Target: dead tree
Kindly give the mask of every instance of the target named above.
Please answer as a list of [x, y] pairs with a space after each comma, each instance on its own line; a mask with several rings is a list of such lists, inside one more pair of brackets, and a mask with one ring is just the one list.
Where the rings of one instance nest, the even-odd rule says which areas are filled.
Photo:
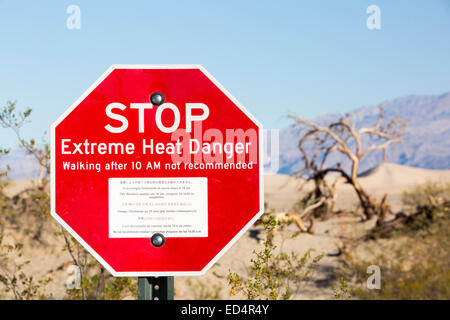
[[[301, 136], [298, 145], [304, 165], [295, 175], [305, 177], [309, 181], [314, 181], [315, 187], [313, 197], [320, 198], [330, 192], [335, 192], [336, 184], [329, 186], [324, 178], [333, 174], [342, 178], [353, 187], [359, 199], [364, 214], [367, 219], [379, 214], [380, 206], [373, 197], [365, 191], [358, 180], [358, 171], [361, 160], [370, 153], [376, 151], [381, 151], [385, 160], [387, 147], [402, 140], [402, 132], [405, 127], [402, 118], [396, 118], [386, 123], [384, 115], [384, 104], [380, 109], [376, 124], [371, 128], [364, 128], [356, 129], [349, 113], [344, 116], [323, 126], [295, 114], [290, 115], [300, 126]], [[348, 173], [342, 168], [340, 163], [330, 164], [328, 160], [335, 153], [342, 154], [350, 163], [350, 172]], [[363, 143], [366, 138], [369, 142]]]

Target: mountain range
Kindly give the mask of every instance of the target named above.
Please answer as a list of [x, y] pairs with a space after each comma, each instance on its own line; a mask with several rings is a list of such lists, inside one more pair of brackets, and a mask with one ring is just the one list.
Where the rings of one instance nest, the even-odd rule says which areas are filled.
[[[386, 121], [400, 116], [405, 122], [406, 127], [403, 133], [403, 142], [392, 144], [387, 151], [387, 161], [393, 163], [419, 168], [434, 169], [450, 169], [450, 92], [439, 95], [411, 95], [387, 101], [384, 101]], [[302, 167], [301, 156], [297, 146], [299, 138], [302, 134], [298, 124], [294, 124], [279, 131], [279, 150], [280, 156], [278, 173], [291, 174]], [[356, 128], [367, 127], [373, 127], [378, 119], [380, 104], [362, 107], [351, 112], [351, 119]], [[369, 154], [360, 162], [360, 173], [378, 165], [382, 160], [381, 152], [374, 152]], [[327, 114], [311, 120], [316, 123], [324, 125], [338, 119], [341, 115], [335, 114]], [[341, 155], [336, 153], [329, 157], [328, 164], [341, 162], [344, 168], [348, 168], [348, 164]], [[302, 115], [297, 109], [297, 114]]]

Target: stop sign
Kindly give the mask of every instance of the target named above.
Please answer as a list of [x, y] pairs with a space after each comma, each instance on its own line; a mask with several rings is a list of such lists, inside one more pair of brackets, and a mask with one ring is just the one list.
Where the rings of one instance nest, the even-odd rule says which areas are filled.
[[114, 276], [200, 275], [205, 273], [225, 252], [263, 213], [262, 125], [200, 65], [156, 66], [115, 65], [111, 67], [52, 125], [51, 214]]

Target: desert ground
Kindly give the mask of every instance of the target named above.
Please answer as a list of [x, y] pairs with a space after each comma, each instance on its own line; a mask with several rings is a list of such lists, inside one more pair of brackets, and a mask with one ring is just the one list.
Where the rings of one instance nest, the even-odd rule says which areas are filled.
[[[303, 233], [294, 239], [284, 239], [282, 233], [275, 238], [275, 243], [286, 251], [293, 250], [301, 254], [312, 248], [313, 255], [324, 253], [324, 257], [319, 263], [310, 280], [304, 282], [292, 298], [297, 299], [334, 299], [333, 286], [336, 280], [332, 277], [340, 263], [337, 254], [343, 238], [373, 225], [375, 221], [362, 222], [359, 216], [344, 215], [316, 222], [314, 234]], [[51, 275], [53, 280], [46, 286], [44, 292], [57, 300], [64, 298], [66, 281], [72, 261], [67, 251], [63, 251], [64, 241], [61, 236], [54, 233], [59, 230], [58, 224], [50, 217], [51, 222], [39, 226], [40, 230], [39, 240], [36, 239], [37, 220], [17, 217], [21, 228], [9, 228], [5, 226], [5, 242], [19, 241], [23, 243], [24, 257], [31, 261], [23, 270], [27, 273], [32, 274], [37, 280]], [[261, 226], [253, 226], [204, 276], [194, 277], [175, 277], [175, 299], [203, 299], [207, 298], [234, 299], [242, 299], [242, 296], [231, 296], [227, 278], [228, 269], [244, 276], [248, 274], [248, 269], [254, 250], [262, 247], [260, 236], [263, 234]], [[401, 193], [416, 185], [431, 181], [450, 182], [450, 170], [427, 170], [386, 163], [364, 174], [360, 179], [361, 184], [371, 193], [379, 199], [388, 192], [387, 200], [394, 212], [401, 209]], [[283, 175], [264, 175], [265, 200], [274, 213], [287, 211], [295, 205], [301, 195], [299, 187], [302, 183], [301, 179]], [[337, 209], [354, 210], [358, 205], [357, 197], [351, 187], [341, 183], [338, 187]], [[4, 192], [12, 197], [28, 186], [32, 182], [23, 181], [12, 181]], [[297, 230], [294, 224], [289, 226], [287, 232]], [[7, 294], [2, 293], [1, 298], [5, 299], [10, 298]]]

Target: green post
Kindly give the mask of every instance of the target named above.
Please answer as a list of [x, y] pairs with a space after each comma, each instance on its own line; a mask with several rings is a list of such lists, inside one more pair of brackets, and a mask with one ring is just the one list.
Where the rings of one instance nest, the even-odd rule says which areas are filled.
[[138, 277], [138, 300], [174, 300], [174, 277]]

